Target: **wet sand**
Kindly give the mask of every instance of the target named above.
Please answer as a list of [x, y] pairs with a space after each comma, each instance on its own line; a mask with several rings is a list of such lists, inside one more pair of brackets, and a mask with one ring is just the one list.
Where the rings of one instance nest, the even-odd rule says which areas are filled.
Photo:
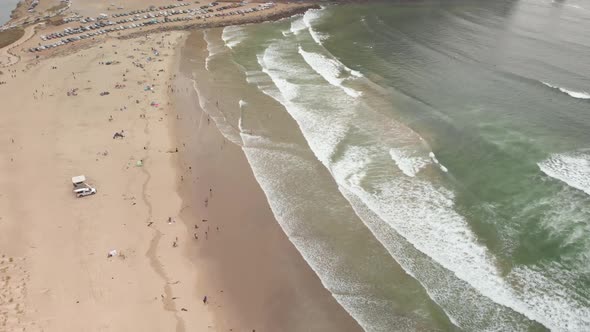
[[223, 137], [213, 121], [199, 106], [198, 96], [193, 87], [192, 70], [193, 66], [204, 66], [204, 55], [207, 51], [201, 32], [194, 32], [190, 38], [188, 44], [183, 50], [180, 70], [175, 82], [175, 105], [179, 118], [175, 119], [176, 137], [180, 149], [180, 187], [183, 200], [183, 220], [193, 220], [187, 224], [187, 229], [192, 228], [196, 250], [189, 253], [195, 261], [201, 262], [208, 267], [202, 274], [199, 283], [212, 289], [209, 308], [215, 317], [217, 330], [296, 331], [360, 331], [360, 327], [333, 298], [288, 239], [277, 222], [241, 148]]

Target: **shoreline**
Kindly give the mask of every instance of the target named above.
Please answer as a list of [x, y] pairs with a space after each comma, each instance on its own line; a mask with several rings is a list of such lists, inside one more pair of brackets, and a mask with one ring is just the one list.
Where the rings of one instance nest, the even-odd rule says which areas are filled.
[[185, 220], [195, 220], [196, 224], [187, 224], [187, 228], [193, 228], [198, 250], [190, 253], [191, 261], [204, 262], [209, 268], [204, 272], [202, 284], [214, 289], [218, 292], [211, 297], [217, 306], [212, 311], [218, 328], [223, 331], [233, 329], [272, 331], [362, 331], [359, 325], [336, 301], [288, 238], [278, 223], [241, 147], [226, 139], [206, 112], [200, 107], [203, 103], [193, 86], [192, 75], [194, 65], [204, 67], [204, 54], [198, 55], [193, 52], [205, 50], [202, 31], [195, 31], [187, 38], [193, 45], [185, 46], [180, 70], [174, 84], [175, 104], [180, 120], [174, 120], [177, 134], [182, 176], [179, 185], [183, 201]]
[[[0, 212], [0, 328], [54, 331], [77, 331], [90, 329], [162, 331], [174, 329], [179, 332], [215, 330], [356, 331], [361, 329], [325, 288], [279, 226], [241, 148], [226, 141], [213, 123], [207, 126], [208, 131], [184, 147], [194, 122], [177, 121], [200, 114], [194, 110], [195, 96], [179, 96], [173, 85], [188, 84], [185, 92], [192, 88], [180, 68], [188, 33], [178, 28], [143, 31], [137, 35], [104, 38], [93, 44], [68, 46], [61, 52], [38, 57], [12, 51], [39, 35], [36, 26], [27, 26], [33, 34], [4, 49], [20, 61], [10, 61], [0, 77], [0, 94], [5, 102], [0, 127]], [[90, 197], [78, 198], [72, 195], [70, 177], [83, 173], [98, 192]], [[270, 19], [280, 19], [301, 11], [305, 7], [292, 7], [293, 11], [268, 13]], [[236, 21], [209, 22], [217, 26], [233, 25]], [[251, 17], [256, 23], [269, 19]], [[180, 122], [190, 126], [179, 131]], [[208, 200], [204, 206], [196, 206], [204, 199]]]

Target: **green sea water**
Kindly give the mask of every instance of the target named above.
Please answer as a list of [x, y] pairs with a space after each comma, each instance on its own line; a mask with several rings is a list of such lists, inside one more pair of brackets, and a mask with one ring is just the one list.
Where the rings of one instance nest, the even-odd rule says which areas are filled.
[[196, 87], [206, 109], [229, 140], [242, 146], [280, 225], [335, 298], [368, 331], [544, 331], [590, 331], [590, 19], [589, 1], [483, 1], [449, 1], [386, 2], [357, 5], [330, 6], [279, 22], [209, 30], [191, 38], [204, 38], [208, 49], [199, 55], [206, 66], [195, 66]]

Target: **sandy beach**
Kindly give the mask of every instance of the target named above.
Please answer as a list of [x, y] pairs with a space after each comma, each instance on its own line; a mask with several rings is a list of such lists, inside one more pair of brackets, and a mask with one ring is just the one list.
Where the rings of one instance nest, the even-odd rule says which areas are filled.
[[[176, 175], [173, 170], [175, 147], [169, 133], [166, 118], [173, 111], [166, 101], [166, 87], [171, 60], [151, 63], [148, 69], [133, 66], [127, 56], [147, 54], [154, 45], [162, 48], [161, 58], [172, 58], [176, 44], [183, 35], [176, 33], [131, 41], [109, 41], [108, 48], [89, 49], [63, 57], [44, 61], [24, 73], [16, 66], [15, 77], [2, 87], [3, 102], [2, 141], [2, 226], [1, 236], [4, 276], [2, 325], [7, 331], [21, 328], [58, 331], [105, 330], [193, 330], [211, 325], [194, 283], [196, 272], [191, 262], [180, 253], [187, 241], [186, 230], [178, 218], [181, 200], [176, 193]], [[84, 199], [77, 199], [71, 191], [70, 177], [84, 173], [99, 193]], [[102, 64], [106, 59], [122, 63], [109, 66]], [[111, 250], [118, 251], [115, 257], [106, 257]], [[124, 134], [122, 138], [112, 138], [115, 132]], [[155, 100], [160, 106], [149, 106]], [[144, 317], [159, 317], [152, 321]], [[66, 93], [75, 90], [75, 96]]]
[[[190, 80], [182, 71], [183, 51], [188, 31], [145, 31], [131, 35], [107, 35], [39, 53], [25, 51], [39, 41], [38, 36], [61, 28], [28, 26], [22, 39], [0, 52], [4, 57], [0, 89], [0, 156], [0, 331], [359, 331], [355, 321], [338, 305], [278, 226], [239, 146], [227, 142], [199, 108]], [[78, 199], [73, 193], [71, 177], [83, 174], [98, 193]], [[77, 1], [71, 6], [89, 16], [106, 10], [99, 6], [88, 6], [92, 1]], [[134, 2], [130, 6], [157, 4], [165, 1]], [[221, 17], [208, 24], [225, 24]]]
[[584, 0], [546, 2], [506, 0], [491, 1], [247, 0], [200, 1], [183, 0], [1, 0], [0, 5], [0, 332], [27, 331], [64, 332], [132, 331], [223, 332], [492, 331], [590, 331], [590, 118], [587, 110], [590, 97], [590, 23]]

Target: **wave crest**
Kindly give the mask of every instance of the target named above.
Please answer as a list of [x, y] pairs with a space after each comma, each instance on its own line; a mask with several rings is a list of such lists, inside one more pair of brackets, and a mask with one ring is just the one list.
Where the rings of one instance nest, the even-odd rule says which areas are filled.
[[227, 47], [231, 49], [235, 48], [239, 44], [244, 41], [247, 35], [245, 30], [243, 26], [228, 26], [223, 29], [221, 37]]
[[547, 159], [537, 164], [542, 172], [551, 177], [559, 180], [569, 185], [570, 186], [583, 191], [590, 196], [590, 155], [582, 153], [564, 153], [562, 154], [554, 154]]
[[322, 45], [322, 43], [327, 37], [326, 35], [318, 31], [313, 28], [313, 24], [319, 20], [320, 20], [324, 13], [323, 9], [313, 9], [308, 11], [303, 15], [302, 21], [305, 26], [308, 30], [311, 36], [317, 44]]
[[542, 82], [544, 85], [554, 89], [556, 89], [574, 98], [579, 99], [590, 99], [590, 93], [583, 91], [575, 91], [571, 90], [551, 84], [546, 82]]
[[359, 73], [353, 71], [338, 61], [317, 53], [309, 52], [304, 51], [300, 46], [299, 48], [299, 52], [310, 66], [315, 71], [331, 84], [340, 88], [348, 95], [354, 98], [361, 97], [362, 92], [343, 86], [344, 81], [353, 77], [358, 77]]
[[415, 177], [418, 172], [423, 168], [427, 166], [431, 162], [426, 158], [418, 156], [414, 156], [411, 151], [409, 151], [402, 149], [397, 149], [393, 148], [389, 151], [391, 157], [401, 171], [406, 175], [410, 177]]

